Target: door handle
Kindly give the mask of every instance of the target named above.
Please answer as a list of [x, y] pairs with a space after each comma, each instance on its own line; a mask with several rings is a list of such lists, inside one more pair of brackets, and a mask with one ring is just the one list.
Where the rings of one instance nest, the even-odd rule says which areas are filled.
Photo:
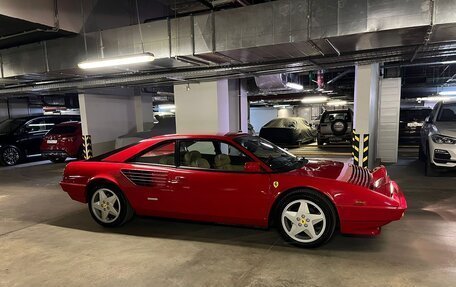
[[168, 181], [168, 183], [172, 184], [176, 184], [180, 182], [182, 180], [186, 178], [182, 176], [176, 176], [175, 178]]

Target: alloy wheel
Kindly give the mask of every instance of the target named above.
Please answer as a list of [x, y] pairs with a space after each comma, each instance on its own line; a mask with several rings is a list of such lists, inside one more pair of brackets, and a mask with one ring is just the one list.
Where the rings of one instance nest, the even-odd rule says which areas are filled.
[[14, 165], [19, 161], [20, 157], [19, 151], [16, 148], [12, 147], [6, 147], [3, 151], [2, 156], [3, 162], [8, 165]]
[[299, 199], [290, 202], [283, 210], [281, 217], [281, 221], [284, 231], [295, 241], [303, 243], [311, 243], [319, 239], [324, 233], [326, 226], [326, 217], [322, 209], [314, 202], [304, 199]]
[[115, 221], [120, 215], [121, 209], [121, 204], [119, 198], [112, 190], [105, 188], [100, 188], [93, 193], [91, 201], [91, 205], [92, 211], [96, 218], [103, 223], [111, 223]]

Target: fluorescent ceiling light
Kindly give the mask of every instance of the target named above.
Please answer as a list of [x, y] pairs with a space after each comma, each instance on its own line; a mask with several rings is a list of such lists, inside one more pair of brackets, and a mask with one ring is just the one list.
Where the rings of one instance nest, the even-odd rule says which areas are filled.
[[456, 96], [456, 91], [443, 91], [439, 92], [439, 95], [444, 96]]
[[78, 64], [78, 67], [82, 69], [93, 69], [98, 68], [111, 67], [125, 65], [137, 64], [141, 63], [152, 62], [154, 58], [153, 54], [147, 53], [139, 54], [133, 55], [114, 58], [106, 58], [97, 60], [89, 61], [84, 61]]
[[335, 91], [331, 90], [323, 90], [320, 92], [325, 93], [332, 93]]
[[273, 108], [286, 108], [291, 107], [291, 106], [287, 104], [282, 104], [284, 105], [274, 105]]
[[295, 83], [288, 82], [287, 84], [286, 82], [286, 86], [292, 89], [299, 90], [303, 90], [303, 86], [299, 84]]
[[177, 107], [173, 104], [165, 104], [157, 106], [160, 108], [158, 109], [174, 109]]
[[417, 102], [426, 101], [438, 102], [439, 101], [445, 101], [451, 99], [451, 97], [445, 96], [430, 96], [432, 97], [427, 97], [417, 98]]
[[306, 97], [301, 100], [302, 103], [323, 103], [327, 101], [328, 99], [328, 97], [324, 96], [309, 96], [311, 97]]
[[327, 105], [330, 106], [342, 106], [347, 105], [347, 101], [341, 100], [334, 100], [327, 102]]
[[452, 60], [450, 61], [445, 61], [439, 63], [446, 65], [444, 64], [455, 64], [456, 62], [456, 60]]

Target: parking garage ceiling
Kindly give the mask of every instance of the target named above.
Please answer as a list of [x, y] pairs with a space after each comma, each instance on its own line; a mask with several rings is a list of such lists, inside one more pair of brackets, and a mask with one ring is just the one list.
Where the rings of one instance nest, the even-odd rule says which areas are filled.
[[[452, 81], [446, 82], [452, 75], [453, 68], [441, 64], [456, 59], [456, 43], [449, 41], [455, 38], [456, 24], [450, 12], [456, 4], [448, 1], [432, 1], [424, 0], [409, 2], [384, 0], [380, 1], [363, 0], [351, 1], [342, 5], [340, 1], [304, 1], [300, 0], [262, 1], [227, 1], [222, 5], [212, 5], [216, 1], [138, 1], [140, 15], [135, 15], [135, 1], [130, 1], [114, 11], [129, 11], [123, 26], [92, 32], [98, 24], [89, 13], [86, 23], [87, 33], [72, 37], [65, 37], [1, 50], [2, 62], [1, 95], [32, 93], [46, 93], [58, 91], [75, 91], [88, 88], [123, 85], [160, 85], [210, 80], [221, 78], [244, 78], [268, 74], [287, 73], [305, 74], [310, 71], [325, 70], [330, 74], [352, 68], [356, 64], [383, 62], [386, 67], [401, 67], [404, 78], [416, 65], [439, 66], [446, 71], [442, 75], [446, 85], [452, 85]], [[77, 63], [88, 58], [99, 58], [102, 49], [105, 57], [141, 53], [141, 45], [148, 52], [153, 53], [156, 59], [152, 64], [125, 69], [114, 69], [91, 72], [83, 71], [77, 68]], [[107, 5], [107, 1], [96, 1], [89, 11], [101, 16]], [[135, 23], [135, 16], [140, 16], [141, 30]], [[155, 9], [147, 9], [148, 5], [154, 5]], [[160, 13], [150, 14], [158, 9]], [[197, 14], [186, 15], [189, 11]], [[259, 2], [267, 2], [250, 6]]]

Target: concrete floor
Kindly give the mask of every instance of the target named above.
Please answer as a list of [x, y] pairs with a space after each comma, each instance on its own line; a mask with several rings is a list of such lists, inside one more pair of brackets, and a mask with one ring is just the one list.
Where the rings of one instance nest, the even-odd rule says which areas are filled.
[[35, 163], [13, 168], [0, 168], [0, 286], [307, 286], [456, 286], [456, 176], [452, 174], [438, 178], [424, 178], [422, 164], [415, 160], [401, 160], [399, 164], [389, 166], [390, 175], [402, 186], [408, 199], [409, 209], [404, 219], [384, 227], [381, 235], [374, 238], [362, 238], [337, 235], [330, 243], [318, 249], [308, 250], [292, 247], [283, 242], [274, 229], [267, 231], [253, 229], [151, 219], [135, 219], [126, 226], [116, 229], [103, 229], [92, 220], [85, 206], [71, 200], [58, 186], [64, 164], [55, 165]]

